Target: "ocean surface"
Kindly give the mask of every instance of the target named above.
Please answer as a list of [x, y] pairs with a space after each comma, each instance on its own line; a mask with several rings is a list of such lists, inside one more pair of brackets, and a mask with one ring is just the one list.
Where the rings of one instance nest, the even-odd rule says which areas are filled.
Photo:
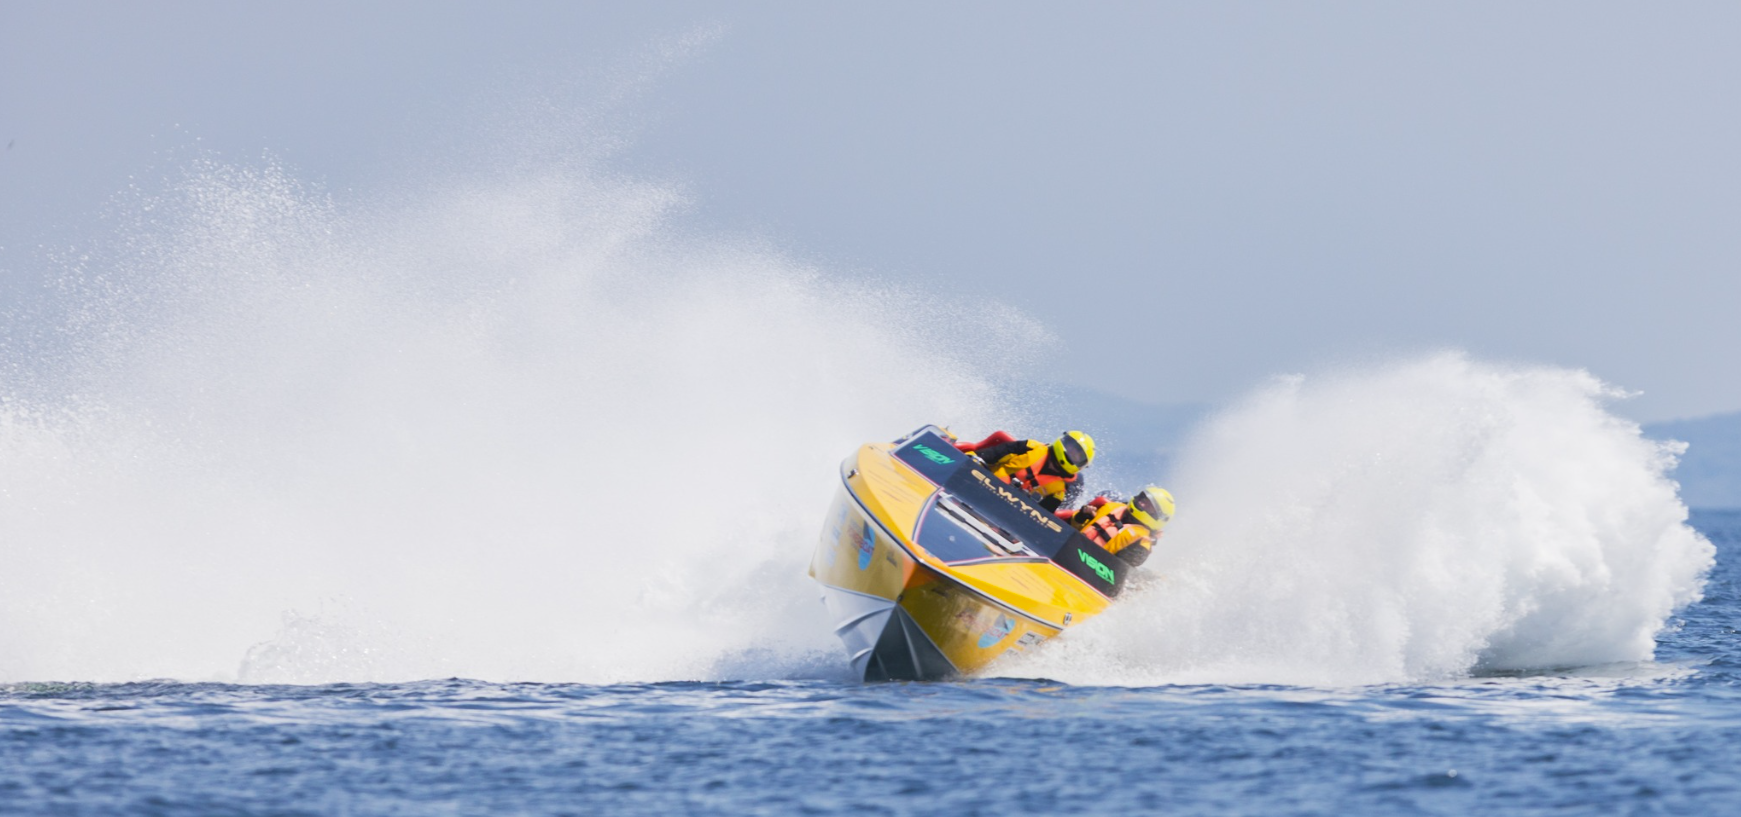
[[454, 679], [385, 684], [259, 685], [172, 683], [16, 683], [0, 686], [0, 813], [9, 815], [686, 814], [1626, 814], [1728, 814], [1741, 810], [1741, 564], [1741, 512], [1695, 512], [1691, 523], [1717, 546], [1718, 559], [1702, 600], [1685, 609], [1659, 637], [1655, 662], [1499, 673], [1427, 683], [1340, 687], [1257, 685], [1102, 686], [1024, 678], [864, 685], [822, 679], [633, 684], [491, 683]]

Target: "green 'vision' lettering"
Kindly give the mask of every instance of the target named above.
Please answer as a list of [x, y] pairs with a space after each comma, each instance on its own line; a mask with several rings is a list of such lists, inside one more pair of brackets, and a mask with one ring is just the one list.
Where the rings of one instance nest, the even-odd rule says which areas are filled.
[[1079, 549], [1078, 554], [1082, 562], [1089, 566], [1096, 574], [1108, 583], [1115, 583], [1115, 576], [1113, 570], [1084, 551]]
[[928, 459], [939, 464], [950, 464], [954, 462], [953, 459], [922, 444], [915, 443], [913, 447]]

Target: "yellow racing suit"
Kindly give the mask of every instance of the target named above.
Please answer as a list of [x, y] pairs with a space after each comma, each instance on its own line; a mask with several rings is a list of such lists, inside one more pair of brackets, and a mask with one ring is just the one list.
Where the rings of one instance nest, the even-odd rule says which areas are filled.
[[1004, 482], [1016, 484], [1039, 497], [1038, 502], [1049, 511], [1074, 500], [1080, 492], [1079, 475], [1066, 475], [1052, 461], [1050, 446], [1035, 440], [1017, 440], [1011, 442], [992, 446], [976, 451], [993, 475]]

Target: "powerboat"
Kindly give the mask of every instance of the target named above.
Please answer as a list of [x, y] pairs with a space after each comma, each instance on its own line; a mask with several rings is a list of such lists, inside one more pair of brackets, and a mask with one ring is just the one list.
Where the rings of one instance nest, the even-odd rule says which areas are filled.
[[839, 487], [808, 571], [822, 586], [822, 599], [835, 630], [846, 646], [854, 672], [864, 681], [948, 679], [977, 673], [1001, 657], [1023, 651], [1103, 611], [1122, 588], [1129, 567], [1045, 509], [1018, 486], [1005, 483], [957, 447], [948, 431], [929, 425], [890, 443], [868, 443], [841, 464]]

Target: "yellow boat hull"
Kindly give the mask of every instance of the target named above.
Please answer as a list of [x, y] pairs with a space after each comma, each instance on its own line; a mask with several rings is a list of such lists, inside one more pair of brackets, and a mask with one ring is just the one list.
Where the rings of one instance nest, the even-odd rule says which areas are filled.
[[893, 443], [869, 444], [841, 465], [841, 487], [828, 514], [809, 572], [823, 587], [823, 600], [855, 671], [862, 680], [935, 680], [977, 673], [1003, 656], [1019, 653], [1103, 611], [1121, 586], [1126, 565], [1063, 525], [1021, 493], [995, 481], [981, 466], [957, 452], [938, 428], [926, 427]]

